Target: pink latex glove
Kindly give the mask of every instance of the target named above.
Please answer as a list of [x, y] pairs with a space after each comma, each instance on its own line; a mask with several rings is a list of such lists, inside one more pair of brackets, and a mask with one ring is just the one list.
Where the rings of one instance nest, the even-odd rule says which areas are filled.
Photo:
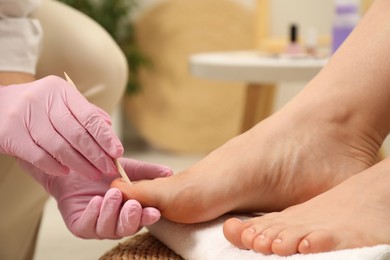
[[119, 158], [123, 153], [123, 148], [118, 138], [112, 130], [109, 116], [101, 109], [90, 103], [72, 86], [60, 77], [50, 76], [30, 83], [4, 86], [0, 86], [0, 152], [20, 158], [49, 174], [58, 175], [68, 174], [70, 169], [86, 175], [92, 179], [99, 179], [102, 174], [113, 176], [117, 171], [112, 158]]
[[[25, 162], [21, 162], [22, 167], [36, 179], [57, 201], [58, 206], [67, 227], [75, 236], [88, 239], [119, 239], [123, 237], [132, 235], [138, 231], [142, 226], [150, 225], [158, 221], [161, 216], [159, 210], [151, 207], [142, 208], [139, 202], [135, 200], [128, 200], [122, 206], [122, 195], [119, 189], [113, 188], [109, 189], [111, 182], [117, 177], [104, 177], [99, 181], [92, 181], [82, 177], [81, 175], [71, 172], [69, 176], [56, 176], [44, 174], [40, 170]], [[134, 160], [121, 158], [120, 162], [126, 172], [131, 180], [135, 181], [143, 179], [152, 179], [160, 177], [166, 177], [172, 175], [172, 171], [166, 167]]]

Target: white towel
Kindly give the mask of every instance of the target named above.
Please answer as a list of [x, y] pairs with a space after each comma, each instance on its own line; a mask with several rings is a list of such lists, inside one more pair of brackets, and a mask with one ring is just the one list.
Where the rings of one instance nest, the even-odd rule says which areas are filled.
[[[153, 235], [167, 246], [185, 259], [192, 260], [215, 260], [219, 259], [228, 260], [243, 260], [247, 259], [256, 260], [325, 260], [390, 260], [390, 245], [383, 245], [354, 249], [334, 251], [330, 252], [304, 255], [296, 254], [291, 256], [285, 257], [274, 255], [268, 255], [266, 256], [256, 252], [247, 250], [240, 250], [229, 243], [225, 238], [222, 231], [223, 222], [230, 216], [224, 216], [216, 220], [199, 224], [179, 224], [163, 219], [148, 228], [151, 234]], [[243, 220], [244, 216], [238, 216]]]

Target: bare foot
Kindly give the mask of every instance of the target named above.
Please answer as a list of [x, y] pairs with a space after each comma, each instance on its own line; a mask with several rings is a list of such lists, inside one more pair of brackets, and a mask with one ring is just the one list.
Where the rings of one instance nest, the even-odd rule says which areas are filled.
[[[151, 206], [159, 208], [163, 216], [173, 221], [184, 223], [200, 222], [210, 220], [228, 212], [261, 212], [278, 211], [307, 200], [335, 186], [349, 177], [366, 169], [375, 163], [378, 151], [390, 128], [382, 114], [362, 107], [361, 100], [349, 97], [356, 91], [342, 91], [345, 81], [330, 80], [332, 67], [328, 67], [307, 85], [304, 90], [280, 110], [248, 131], [234, 138], [188, 169], [171, 177], [140, 182], [134, 185], [128, 185], [119, 179], [111, 185], [120, 189], [125, 199], [136, 199], [144, 206]], [[330, 83], [337, 86], [328, 87]]]
[[355, 115], [350, 115], [327, 104], [319, 105], [321, 97], [310, 104], [301, 105], [301, 101], [292, 102], [287, 109], [282, 110], [262, 122], [247, 132], [231, 140], [188, 169], [171, 177], [141, 182], [130, 186], [119, 179], [111, 185], [121, 189], [125, 199], [136, 199], [144, 206], [153, 206], [160, 209], [164, 217], [173, 221], [184, 223], [202, 222], [213, 219], [227, 212], [263, 212], [278, 211], [307, 200], [333, 187], [352, 175], [362, 171], [375, 163], [378, 150], [383, 139], [377, 137], [369, 131], [358, 126]]
[[382, 244], [390, 244], [390, 225], [389, 221], [390, 215], [390, 176], [388, 172], [390, 168], [390, 159], [386, 159], [374, 166], [352, 177], [330, 190], [302, 204], [290, 207], [279, 213], [272, 213], [243, 222], [236, 219], [228, 219], [224, 225], [224, 234], [229, 241], [240, 248], [249, 249], [266, 254], [274, 253], [282, 256], [294, 254], [299, 252], [303, 254], [371, 246]]

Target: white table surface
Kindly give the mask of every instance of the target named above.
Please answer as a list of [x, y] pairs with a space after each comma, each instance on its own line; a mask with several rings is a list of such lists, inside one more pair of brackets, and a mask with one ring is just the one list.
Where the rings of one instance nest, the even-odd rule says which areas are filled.
[[189, 57], [189, 61], [190, 71], [192, 75], [200, 78], [233, 81], [238, 81], [252, 83], [275, 83], [291, 81], [309, 81], [318, 73], [328, 60], [327, 58], [297, 57], [290, 57], [286, 55], [269, 55], [255, 51], [234, 51], [230, 52], [215, 52], [195, 54]]

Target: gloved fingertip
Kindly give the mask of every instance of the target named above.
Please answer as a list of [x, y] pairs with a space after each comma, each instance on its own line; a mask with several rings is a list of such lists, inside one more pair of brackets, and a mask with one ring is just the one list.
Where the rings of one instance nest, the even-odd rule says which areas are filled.
[[130, 212], [137, 212], [141, 210], [142, 210], [142, 206], [141, 205], [138, 201], [134, 200], [130, 199], [132, 200], [127, 200], [125, 204], [125, 206], [129, 213]]
[[120, 141], [119, 140], [115, 142], [114, 141], [113, 147], [114, 147], [112, 151], [112, 155], [110, 155], [114, 158], [118, 158], [122, 157], [124, 152], [124, 148]]
[[101, 206], [103, 202], [103, 198], [100, 196], [96, 196], [94, 197], [90, 200], [88, 207], [89, 206], [94, 209], [98, 209], [99, 212]]
[[159, 171], [161, 177], [168, 177], [173, 175], [173, 170], [170, 168], [165, 166], [161, 166], [160, 170]]
[[105, 147], [105, 151], [113, 158], [118, 158], [122, 157], [124, 152], [124, 148], [120, 140], [112, 129], [111, 128], [107, 130], [106, 130], [104, 143], [101, 143], [102, 147]]
[[161, 217], [161, 215], [160, 211], [156, 209], [151, 207], [148, 207], [143, 209], [143, 212], [141, 220], [141, 224], [142, 226], [146, 226], [151, 225], [158, 221]]
[[117, 199], [123, 200], [122, 199], [122, 194], [120, 190], [116, 188], [110, 188], [106, 193], [105, 197], [112, 199], [118, 200]]
[[112, 124], [111, 118], [110, 118], [109, 114], [99, 107], [97, 107], [97, 110], [98, 112], [103, 118], [106, 123], [111, 126]]
[[117, 235], [121, 237], [132, 235], [137, 232], [138, 229], [139, 231], [142, 212], [142, 208], [140, 204], [138, 202], [134, 200], [128, 200], [123, 206], [121, 212], [119, 220], [117, 227]]

